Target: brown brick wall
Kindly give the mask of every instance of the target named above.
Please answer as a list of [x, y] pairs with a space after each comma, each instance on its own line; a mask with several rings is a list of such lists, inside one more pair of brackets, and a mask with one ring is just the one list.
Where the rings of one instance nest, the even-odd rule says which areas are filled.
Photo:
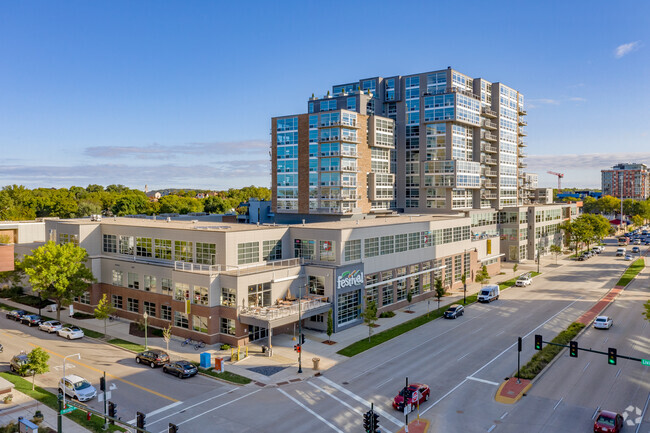
[[302, 114], [298, 116], [298, 202], [298, 213], [309, 213], [309, 114]]
[[9, 244], [5, 245], [0, 245], [0, 272], [10, 271], [14, 271], [14, 244]]

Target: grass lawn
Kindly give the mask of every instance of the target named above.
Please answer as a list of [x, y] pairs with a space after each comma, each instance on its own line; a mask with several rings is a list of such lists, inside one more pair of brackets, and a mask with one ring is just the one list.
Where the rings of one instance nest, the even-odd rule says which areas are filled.
[[[1, 377], [13, 383], [16, 390], [23, 393], [58, 412], [58, 400], [57, 395], [37, 386], [33, 391], [31, 382], [27, 380], [8, 372], [1, 372], [0, 377]], [[80, 410], [76, 410], [68, 414], [64, 415], [90, 431], [97, 433], [106, 432], [103, 429], [104, 419], [94, 415], [89, 422], [86, 418], [86, 412]], [[108, 431], [112, 432], [117, 431], [127, 431], [119, 426], [109, 426]], [[54, 420], [48, 420], [49, 423]]]
[[234, 373], [226, 371], [222, 373], [218, 373], [210, 369], [204, 369], [199, 367], [200, 372], [223, 380], [237, 384], [242, 384], [244, 385], [250, 383], [252, 380], [246, 377], [238, 375]]
[[625, 286], [631, 282], [636, 276], [644, 267], [644, 259], [638, 259], [632, 263], [626, 270], [623, 275], [618, 282], [617, 285], [621, 286]]
[[[536, 377], [555, 357], [563, 348], [563, 347], [551, 345], [545, 345], [542, 350], [537, 352], [528, 363], [523, 366], [520, 371], [520, 378], [527, 379], [532, 379]], [[584, 324], [573, 322], [570, 326], [555, 337], [551, 342], [564, 345], [568, 345], [585, 326]]]
[[145, 346], [127, 341], [122, 339], [116, 338], [108, 341], [108, 343], [124, 348], [133, 352], [137, 353], [145, 351]]

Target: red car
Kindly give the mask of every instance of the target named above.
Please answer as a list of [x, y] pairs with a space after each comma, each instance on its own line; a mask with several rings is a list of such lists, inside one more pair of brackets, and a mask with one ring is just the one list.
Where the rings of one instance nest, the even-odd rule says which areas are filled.
[[405, 390], [408, 395], [406, 404], [410, 406], [411, 411], [415, 409], [417, 405], [429, 400], [430, 394], [430, 389], [427, 384], [413, 383], [408, 386], [408, 389], [403, 388], [393, 400], [393, 407], [401, 411], [404, 411], [404, 400]]
[[621, 415], [614, 412], [602, 410], [600, 411], [596, 420], [594, 424], [594, 433], [617, 433], [621, 432], [624, 424], [623, 419]]

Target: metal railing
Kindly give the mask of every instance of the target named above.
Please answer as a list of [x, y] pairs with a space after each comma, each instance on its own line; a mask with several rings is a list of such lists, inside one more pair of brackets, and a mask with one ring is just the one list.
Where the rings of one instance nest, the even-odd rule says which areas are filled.
[[260, 272], [271, 271], [283, 268], [299, 266], [303, 263], [303, 258], [291, 258], [293, 259], [288, 259], [265, 262], [264, 264], [238, 265], [227, 265], [223, 267], [223, 272], [230, 272], [234, 273], [238, 276], [243, 275]]
[[242, 307], [238, 309], [239, 315], [253, 317], [265, 320], [274, 320], [294, 315], [298, 316], [299, 310], [298, 303], [303, 313], [313, 309], [328, 305], [330, 304], [327, 297], [316, 297], [314, 298], [300, 299], [291, 303], [290, 305], [286, 305], [287, 301], [280, 301], [283, 302], [274, 306], [260, 307]]

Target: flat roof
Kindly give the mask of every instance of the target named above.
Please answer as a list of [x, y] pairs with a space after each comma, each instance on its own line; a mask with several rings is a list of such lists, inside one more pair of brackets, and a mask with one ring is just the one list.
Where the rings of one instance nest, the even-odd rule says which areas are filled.
[[439, 215], [441, 214], [423, 215], [416, 214], [410, 215], [402, 215], [396, 216], [389, 216], [365, 219], [336, 221], [328, 222], [308, 223], [304, 225], [298, 224], [291, 226], [298, 228], [303, 227], [307, 229], [348, 229], [364, 227], [370, 227], [381, 226], [419, 222], [442, 221], [447, 220], [459, 220], [467, 217], [463, 215]]
[[72, 223], [78, 225], [94, 225], [98, 224], [105, 225], [156, 228], [162, 228], [203, 231], [226, 232], [235, 232], [276, 229], [281, 228], [286, 228], [286, 225], [261, 225], [237, 223], [225, 222], [219, 222], [195, 220], [173, 220], [167, 221], [165, 217], [155, 219], [122, 217], [102, 217], [101, 221], [93, 221], [88, 218], [80, 218], [60, 220], [57, 222], [64, 223]]

